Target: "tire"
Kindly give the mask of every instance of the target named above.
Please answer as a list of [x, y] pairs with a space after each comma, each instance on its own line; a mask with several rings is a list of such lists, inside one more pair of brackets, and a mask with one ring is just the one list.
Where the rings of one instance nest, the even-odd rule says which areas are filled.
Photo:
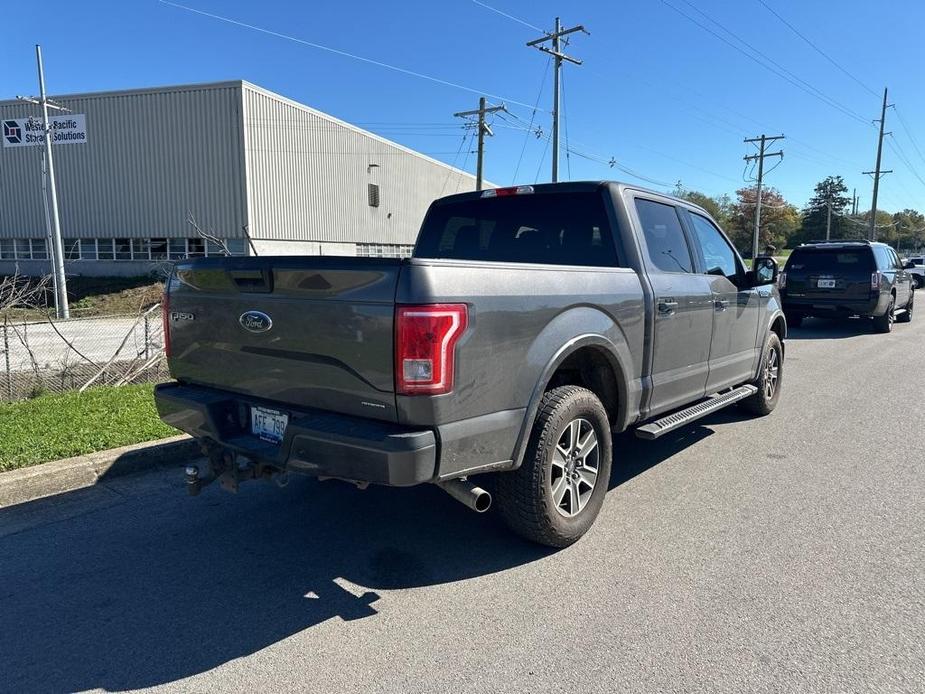
[[[495, 481], [499, 513], [509, 528], [522, 537], [537, 543], [558, 548], [566, 547], [581, 538], [590, 528], [600, 511], [609, 485], [612, 456], [612, 441], [609, 422], [603, 405], [593, 392], [577, 386], [562, 386], [545, 393], [538, 410], [522, 465], [515, 471], [497, 474]], [[588, 446], [591, 432], [596, 437], [596, 445], [582, 452], [578, 443]]]
[[785, 317], [788, 327], [798, 328], [802, 325], [804, 317], [802, 314], [785, 314]]
[[905, 308], [905, 312], [895, 319], [897, 322], [908, 323], [912, 321], [913, 314], [914, 298], [915, 293], [914, 290], [910, 292], [910, 297], [908, 302]]
[[874, 317], [874, 327], [876, 332], [881, 333], [891, 333], [895, 319], [895, 296], [891, 295], [889, 304], [886, 310], [882, 315]]
[[775, 409], [779, 399], [784, 371], [784, 364], [783, 360], [784, 352], [782, 344], [777, 334], [772, 331], [768, 336], [762, 358], [762, 363], [759, 376], [752, 383], [758, 390], [755, 394], [741, 401], [739, 406], [745, 411], [755, 415], [762, 416], [769, 414]]

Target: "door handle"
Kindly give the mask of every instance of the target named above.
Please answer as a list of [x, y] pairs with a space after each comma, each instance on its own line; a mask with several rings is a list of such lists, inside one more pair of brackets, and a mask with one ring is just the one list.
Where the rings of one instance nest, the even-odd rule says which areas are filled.
[[715, 310], [720, 311], [725, 311], [728, 307], [730, 302], [727, 300], [715, 300], [714, 303]]
[[658, 302], [658, 311], [660, 314], [667, 315], [673, 314], [676, 310], [678, 306], [678, 302], [674, 300], [670, 299], [666, 299]]

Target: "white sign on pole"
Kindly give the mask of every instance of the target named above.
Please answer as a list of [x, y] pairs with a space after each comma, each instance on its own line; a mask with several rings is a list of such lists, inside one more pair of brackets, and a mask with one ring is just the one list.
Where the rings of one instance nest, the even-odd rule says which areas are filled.
[[[9, 147], [23, 147], [44, 145], [44, 132], [42, 118], [28, 117], [26, 118], [6, 119], [2, 120], [2, 136], [4, 148]], [[52, 145], [87, 143], [86, 119], [84, 114], [69, 114], [50, 117]]]

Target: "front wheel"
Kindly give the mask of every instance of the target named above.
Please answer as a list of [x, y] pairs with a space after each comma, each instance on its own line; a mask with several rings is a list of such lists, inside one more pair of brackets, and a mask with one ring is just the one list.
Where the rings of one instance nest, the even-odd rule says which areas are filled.
[[587, 389], [575, 386], [562, 386], [545, 393], [539, 408], [522, 465], [515, 471], [497, 474], [496, 485], [499, 512], [509, 527], [524, 538], [552, 547], [565, 547], [580, 539], [592, 525], [602, 506], [609, 482], [612, 457], [612, 439], [606, 411], [597, 396]]
[[767, 337], [762, 364], [758, 378], [751, 383], [758, 389], [756, 393], [740, 402], [742, 409], [760, 416], [766, 415], [774, 410], [779, 399], [783, 373], [783, 345], [778, 335], [772, 331]]

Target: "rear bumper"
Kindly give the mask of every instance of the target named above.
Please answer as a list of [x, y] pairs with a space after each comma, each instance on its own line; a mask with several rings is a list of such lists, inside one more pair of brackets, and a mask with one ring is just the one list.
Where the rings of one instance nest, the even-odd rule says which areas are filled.
[[785, 313], [822, 317], [830, 316], [835, 317], [860, 315], [858, 316], [870, 316], [877, 315], [886, 310], [886, 304], [881, 305], [880, 297], [874, 297], [867, 299], [859, 299], [840, 297], [821, 298], [809, 297], [793, 297], [784, 295], [781, 300]]
[[155, 387], [155, 400], [160, 417], [167, 423], [200, 439], [209, 440], [246, 457], [283, 469], [318, 476], [329, 476], [393, 486], [409, 486], [433, 480], [436, 475], [437, 448], [435, 434], [429, 430], [411, 429], [394, 424], [328, 412], [288, 409], [289, 419], [284, 440], [278, 445], [262, 441], [249, 433], [249, 405], [254, 404], [280, 409], [279, 405], [251, 400], [226, 392], [203, 387], [169, 383]]

